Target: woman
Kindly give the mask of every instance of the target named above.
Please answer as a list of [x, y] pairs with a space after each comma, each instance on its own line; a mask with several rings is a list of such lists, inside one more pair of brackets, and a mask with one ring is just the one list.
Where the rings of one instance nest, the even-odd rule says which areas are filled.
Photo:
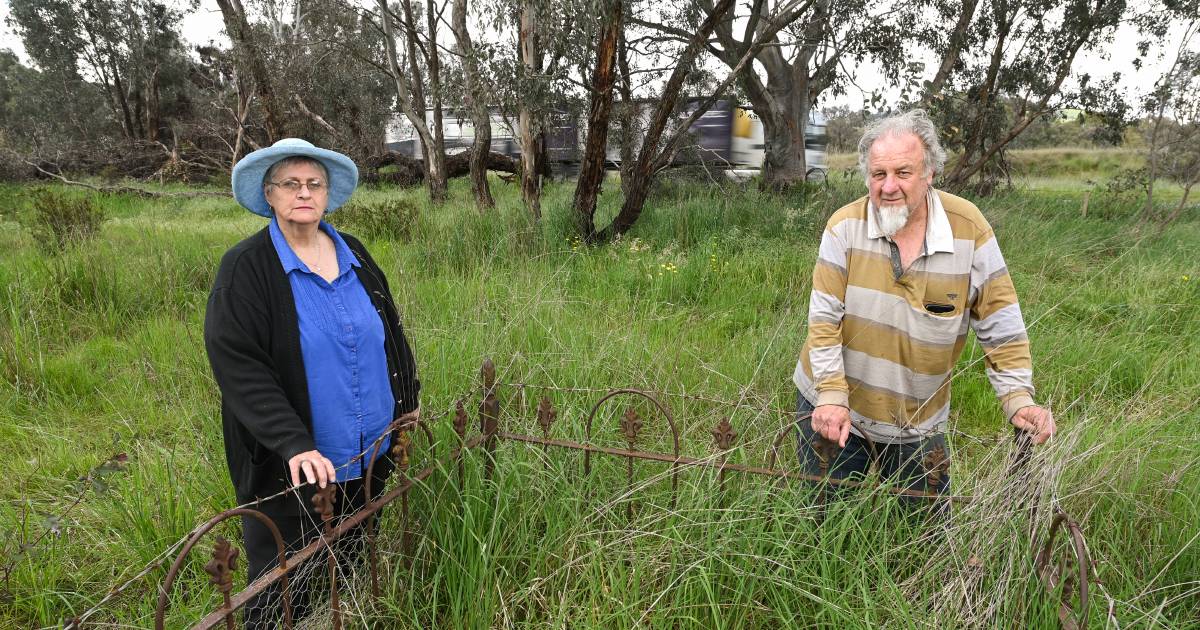
[[[370, 457], [351, 461], [385, 433], [391, 420], [418, 410], [418, 383], [414, 361], [384, 275], [358, 239], [335, 231], [322, 217], [347, 202], [356, 186], [358, 171], [351, 158], [298, 139], [285, 139], [246, 156], [233, 168], [232, 186], [235, 199], [251, 212], [271, 219], [266, 227], [231, 248], [223, 257], [206, 309], [205, 346], [221, 395], [226, 458], [240, 505], [299, 488], [254, 506], [275, 521], [291, 551], [316, 539], [321, 522], [310, 503], [315, 488], [337, 483], [336, 517], [347, 515], [366, 503], [362, 485]], [[241, 519], [250, 581], [276, 565], [276, 545], [268, 529], [253, 517]], [[277, 589], [267, 591], [246, 604], [246, 627], [271, 627], [282, 611]], [[305, 614], [308, 592], [302, 577], [292, 577], [293, 610], [298, 618]], [[381, 490], [392, 465], [385, 455], [376, 466], [372, 487]], [[387, 436], [379, 451], [385, 454], [391, 438]]]

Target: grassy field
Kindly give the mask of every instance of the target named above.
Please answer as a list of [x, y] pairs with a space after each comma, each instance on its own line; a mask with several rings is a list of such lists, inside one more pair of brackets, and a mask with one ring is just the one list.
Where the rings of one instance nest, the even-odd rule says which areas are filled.
[[[413, 495], [415, 543], [405, 550], [386, 536], [385, 597], [371, 602], [360, 588], [348, 597], [352, 627], [752, 627], [1056, 627], [1055, 604], [1033, 576], [1027, 505], [1058, 502], [1081, 523], [1097, 567], [1091, 610], [1092, 627], [1200, 627], [1200, 315], [1200, 219], [1194, 209], [1165, 231], [1134, 229], [1135, 199], [1094, 195], [1087, 218], [1080, 217], [1081, 191], [1051, 193], [1025, 190], [979, 201], [1001, 238], [1030, 329], [1039, 396], [1054, 408], [1062, 432], [1017, 480], [1005, 475], [1011, 440], [972, 343], [955, 378], [952, 443], [955, 492], [979, 497], [936, 526], [923, 523], [885, 497], [860, 492], [821, 513], [806, 487], [773, 488], [762, 481], [731, 476], [728, 497], [716, 497], [711, 473], [685, 472], [677, 504], [670, 503], [662, 467], [638, 466], [638, 492], [625, 494], [622, 461], [602, 462], [585, 483], [576, 456], [504, 444], [494, 481], [484, 481], [473, 459], [464, 490], [437, 473]], [[684, 184], [663, 185], [637, 229], [618, 243], [589, 249], [570, 235], [569, 185], [548, 189], [546, 222], [535, 224], [523, 212], [516, 189], [497, 183], [500, 208], [485, 215], [473, 210], [465, 180], [454, 182], [450, 204], [430, 209], [421, 190], [364, 189], [334, 223], [364, 238], [391, 281], [419, 362], [426, 414], [442, 414], [471, 389], [482, 358], [494, 358], [502, 380], [592, 390], [629, 386], [664, 391], [683, 429], [685, 454], [711, 453], [709, 429], [730, 414], [742, 445], [730, 458], [757, 465], [795, 400], [790, 375], [804, 336], [811, 268], [821, 227], [830, 210], [860, 194], [855, 182], [836, 179], [828, 189], [793, 198]], [[152, 200], [121, 196], [96, 196], [107, 217], [96, 240], [55, 253], [34, 243], [27, 187], [0, 187], [0, 408], [2, 567], [0, 627], [48, 627], [86, 610], [210, 516], [234, 504], [222, 451], [218, 398], [202, 349], [201, 324], [207, 292], [222, 252], [265, 223], [226, 199]], [[102, 627], [148, 627], [162, 570], [158, 569], [90, 618]], [[179, 628], [216, 603], [197, 553], [166, 625]], [[581, 437], [583, 416], [599, 393], [554, 391], [560, 437]], [[530, 408], [542, 390], [502, 388], [503, 427], [537, 432]], [[616, 407], [599, 421], [596, 440], [617, 446]], [[665, 448], [663, 426], [645, 409], [648, 448]], [[620, 191], [609, 185], [601, 212], [615, 213]], [[733, 408], [676, 394], [741, 403]], [[1033, 525], [1044, 532], [1049, 518], [1044, 508]], [[440, 439], [451, 435], [444, 419], [434, 427]], [[400, 527], [392, 510], [384, 531]]]

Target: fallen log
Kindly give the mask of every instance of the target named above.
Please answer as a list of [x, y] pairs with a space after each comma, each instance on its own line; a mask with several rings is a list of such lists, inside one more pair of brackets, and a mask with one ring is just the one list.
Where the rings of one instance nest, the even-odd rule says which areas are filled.
[[[390, 183], [401, 186], [418, 186], [424, 182], [424, 169], [422, 161], [396, 152], [390, 151], [367, 158], [364, 162], [365, 170], [360, 176], [364, 182], [377, 183]], [[520, 166], [517, 160], [507, 155], [495, 152], [488, 152], [487, 166], [489, 170], [518, 175]], [[445, 162], [448, 178], [462, 177], [469, 175], [469, 152], [463, 152], [445, 156]], [[378, 170], [388, 166], [396, 166], [394, 170], [382, 173]]]

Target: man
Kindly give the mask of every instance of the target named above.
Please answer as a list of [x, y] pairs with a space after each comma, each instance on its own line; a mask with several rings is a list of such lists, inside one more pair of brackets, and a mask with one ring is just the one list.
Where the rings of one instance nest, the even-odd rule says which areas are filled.
[[1007, 418], [1016, 427], [1030, 433], [1035, 444], [1042, 444], [1056, 432], [1051, 412], [1035, 404], [1029, 343], [1014, 288], [990, 225], [973, 203], [930, 187], [946, 161], [933, 124], [923, 111], [916, 110], [876, 122], [866, 130], [859, 144], [859, 164], [870, 194], [836, 211], [826, 225], [813, 275], [807, 338], [792, 379], [799, 390], [799, 456], [808, 473], [840, 479], [864, 472], [875, 458], [883, 476], [906, 488], [941, 493], [948, 489], [944, 432], [949, 414], [950, 390], [956, 363], [971, 327], [985, 352], [986, 372]]

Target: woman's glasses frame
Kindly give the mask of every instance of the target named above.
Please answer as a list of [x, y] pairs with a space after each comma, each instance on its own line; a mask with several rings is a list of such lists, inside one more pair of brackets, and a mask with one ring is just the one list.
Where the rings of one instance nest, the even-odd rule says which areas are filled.
[[294, 179], [289, 179], [281, 182], [268, 182], [268, 185], [277, 187], [290, 194], [298, 194], [302, 188], [307, 188], [311, 194], [318, 194], [327, 191], [327, 185], [323, 180], [317, 179], [311, 179], [305, 182]]

